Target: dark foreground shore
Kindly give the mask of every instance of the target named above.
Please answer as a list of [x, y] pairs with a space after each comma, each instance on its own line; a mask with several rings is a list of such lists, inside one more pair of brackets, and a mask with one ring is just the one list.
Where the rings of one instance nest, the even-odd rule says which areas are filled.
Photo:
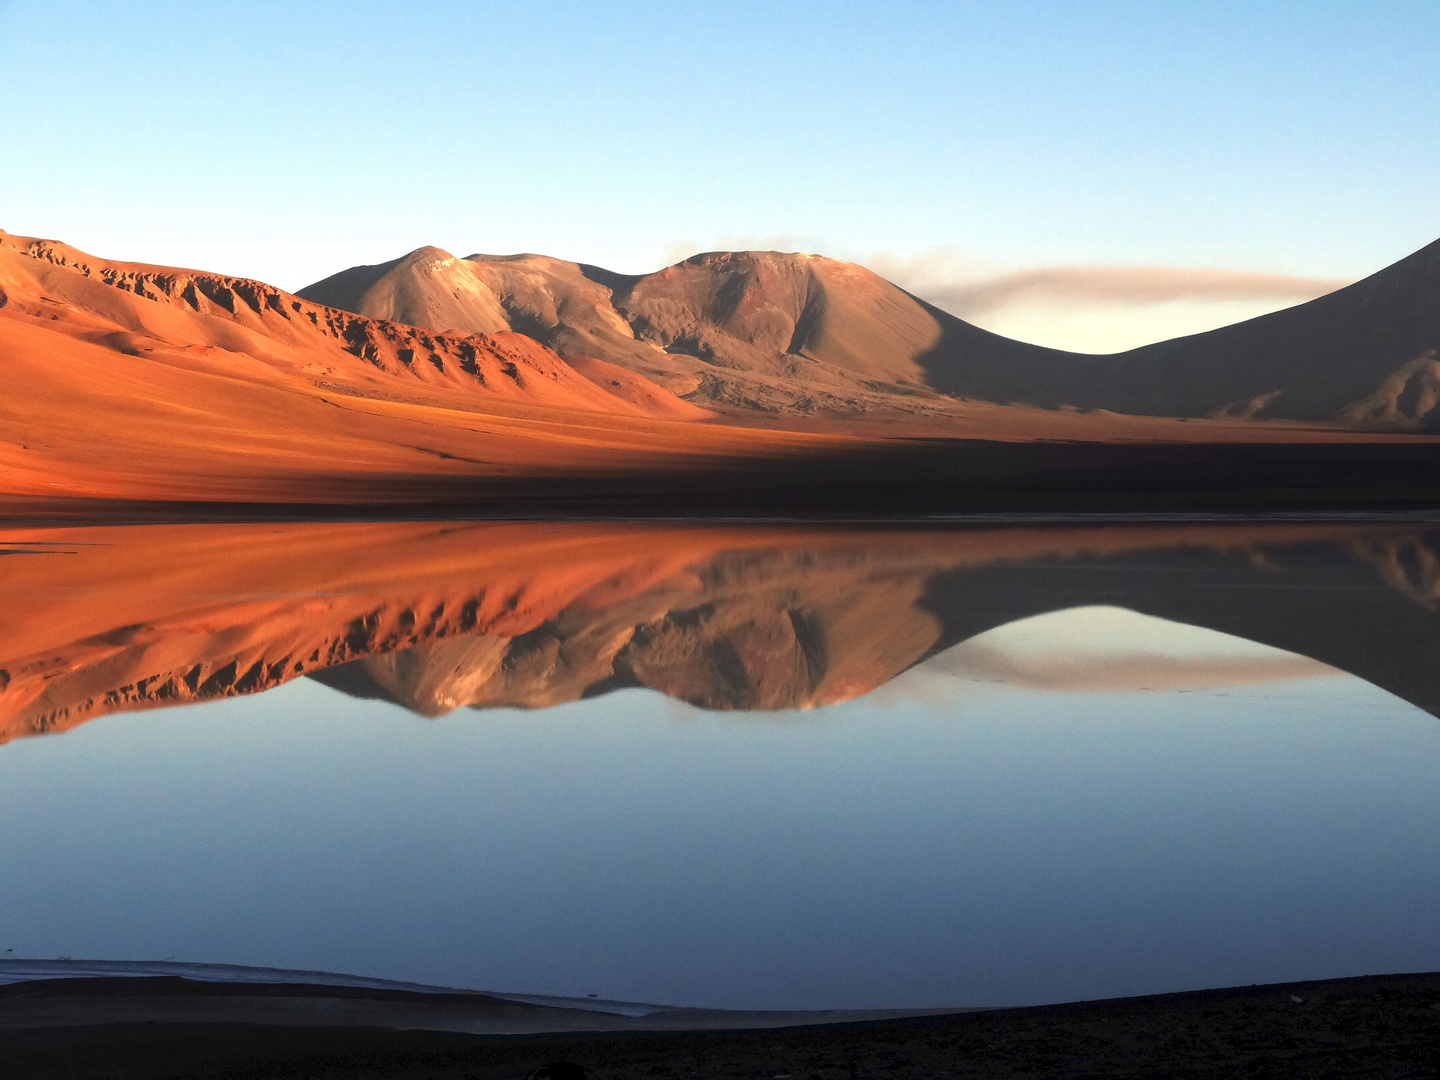
[[[524, 1078], [554, 1063], [569, 1063], [593, 1078], [659, 1077], [876, 1078], [943, 1077], [1381, 1077], [1394, 1079], [1440, 1075], [1440, 974], [1415, 974], [1271, 985], [1005, 1010], [757, 1030], [649, 1031], [523, 1035], [473, 1035], [373, 1027], [285, 1026], [276, 1024], [135, 1022], [68, 1026], [14, 1027], [0, 1029], [0, 1078], [61, 1078], [257, 1077]], [[43, 993], [58, 1009], [86, 994], [55, 988]], [[0, 1003], [0, 1024], [12, 1003], [30, 1000], [22, 988], [12, 987]], [[197, 995], [220, 1004], [234, 1000], [234, 992], [201, 989]], [[96, 986], [91, 990], [120, 999], [124, 988]], [[582, 1075], [573, 1068], [550, 1068], [548, 1076]], [[295, 987], [271, 991], [296, 996]]]

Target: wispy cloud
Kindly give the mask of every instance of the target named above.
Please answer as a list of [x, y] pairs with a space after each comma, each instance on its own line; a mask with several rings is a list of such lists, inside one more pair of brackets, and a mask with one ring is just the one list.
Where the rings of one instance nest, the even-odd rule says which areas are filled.
[[962, 317], [979, 316], [1016, 303], [1035, 303], [1085, 305], [1141, 305], [1183, 301], [1216, 302], [1260, 300], [1309, 300], [1338, 289], [1349, 282], [1215, 269], [1190, 269], [1166, 267], [1095, 267], [1044, 268], [1014, 273], [975, 282], [956, 282], [933, 289], [929, 301]]
[[1343, 287], [1348, 281], [1217, 269], [1152, 266], [1073, 266], [1047, 267], [1000, 273], [986, 273], [946, 252], [938, 251], [911, 258], [877, 255], [866, 260], [867, 265], [901, 287], [962, 318], [977, 318], [1015, 304], [1082, 306], [1136, 306], [1176, 302], [1305, 301]]
[[1003, 270], [947, 247], [939, 247], [904, 257], [882, 252], [861, 256], [828, 247], [822, 238], [797, 234], [755, 235], [723, 235], [707, 247], [690, 240], [675, 240], [663, 252], [668, 266], [704, 250], [760, 250], [805, 251], [861, 263], [911, 293], [963, 319], [982, 318], [1009, 307], [1026, 305], [1068, 309], [1134, 307], [1180, 302], [1203, 303], [1266, 302], [1285, 304], [1313, 299], [1347, 285], [1350, 281], [1210, 268], [1086, 265]]

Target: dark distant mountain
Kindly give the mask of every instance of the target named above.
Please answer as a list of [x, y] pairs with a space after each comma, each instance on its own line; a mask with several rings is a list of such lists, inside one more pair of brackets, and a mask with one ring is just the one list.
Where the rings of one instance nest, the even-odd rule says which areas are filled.
[[639, 373], [695, 403], [727, 410], [846, 415], [876, 411], [945, 415], [960, 400], [1188, 418], [1221, 417], [1325, 422], [1360, 428], [1429, 429], [1440, 416], [1440, 245], [1439, 241], [1369, 278], [1305, 304], [1224, 328], [1108, 356], [1069, 353], [1002, 338], [948, 314], [859, 266], [813, 255], [766, 252], [708, 253], [648, 275], [630, 276], [537, 255], [457, 257], [426, 247], [388, 263], [355, 267], [300, 290], [302, 298], [357, 313], [433, 329], [489, 334], [508, 329], [530, 336], [581, 368], [592, 357]]
[[1440, 245], [1438, 241], [1370, 277], [1307, 303], [1220, 329], [1160, 343], [1108, 358], [1115, 368], [1100, 393], [1127, 412], [1191, 416], [1219, 412], [1232, 415], [1307, 420], [1334, 419], [1357, 426], [1435, 427], [1440, 403]]

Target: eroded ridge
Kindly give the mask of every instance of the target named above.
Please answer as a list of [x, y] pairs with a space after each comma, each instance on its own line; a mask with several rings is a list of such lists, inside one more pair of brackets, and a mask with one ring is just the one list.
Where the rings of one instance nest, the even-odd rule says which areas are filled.
[[[329, 340], [345, 352], [390, 375], [414, 374], [418, 363], [453, 381], [473, 380], [478, 386], [494, 389], [507, 379], [522, 390], [539, 377], [556, 383], [569, 368], [548, 350], [520, 334], [446, 333], [368, 317], [309, 302], [255, 280], [212, 273], [104, 261], [54, 241], [12, 237], [0, 233], [0, 243], [32, 258], [141, 298], [203, 315], [224, 319], [290, 343], [301, 343], [319, 336]], [[623, 412], [618, 402], [605, 401]], [[291, 326], [276, 326], [277, 319]]]

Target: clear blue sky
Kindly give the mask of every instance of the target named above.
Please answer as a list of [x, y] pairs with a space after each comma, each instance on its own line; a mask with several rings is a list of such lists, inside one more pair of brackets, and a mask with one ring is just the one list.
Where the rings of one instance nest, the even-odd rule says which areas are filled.
[[537, 251], [633, 271], [652, 270], [687, 248], [777, 245], [864, 259], [939, 251], [954, 263], [1000, 269], [1075, 264], [1207, 266], [1321, 277], [1357, 278], [1440, 236], [1440, 2], [989, 3], [199, 3], [0, 0], [0, 228], [57, 237], [104, 255], [246, 273], [292, 289], [349, 264], [378, 261], [430, 242], [459, 253]]

